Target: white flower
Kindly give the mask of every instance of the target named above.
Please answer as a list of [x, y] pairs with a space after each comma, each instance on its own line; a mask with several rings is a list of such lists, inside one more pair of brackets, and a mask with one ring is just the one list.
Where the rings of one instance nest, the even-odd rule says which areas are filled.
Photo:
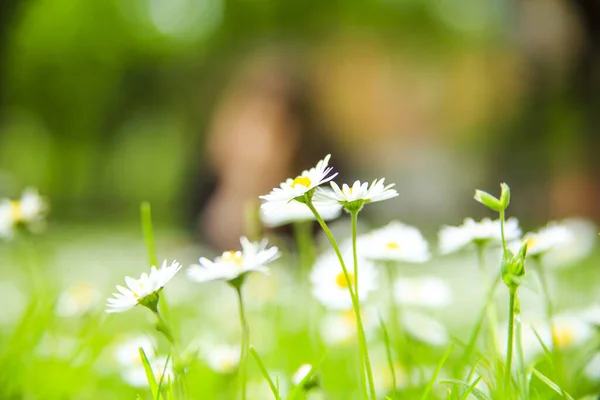
[[[439, 246], [441, 253], [445, 254], [457, 251], [473, 243], [501, 242], [501, 224], [499, 219], [493, 221], [488, 218], [484, 218], [479, 223], [470, 218], [466, 218], [461, 226], [445, 226], [440, 229], [439, 234]], [[505, 223], [505, 237], [506, 241], [514, 240], [520, 237], [522, 232], [519, 227], [518, 220], [514, 218], [509, 218]]]
[[302, 364], [296, 371], [293, 375], [292, 374], [291, 380], [294, 385], [298, 385], [310, 372], [312, 369], [312, 365], [308, 364]]
[[452, 294], [448, 285], [442, 280], [436, 277], [418, 277], [414, 278], [398, 278], [394, 285], [394, 292], [396, 303], [406, 306], [417, 306], [431, 308], [442, 308], [449, 305], [452, 300]]
[[150, 296], [159, 292], [175, 275], [182, 268], [178, 262], [174, 261], [168, 267], [166, 259], [159, 270], [152, 265], [150, 274], [142, 273], [140, 279], [135, 279], [128, 276], [124, 278], [128, 288], [117, 285], [117, 290], [121, 293], [114, 293], [112, 298], [107, 299], [106, 313], [123, 312], [132, 308]]
[[445, 327], [445, 326], [436, 320], [422, 313], [406, 310], [401, 315], [402, 325], [408, 334], [415, 339], [431, 345], [438, 346], [446, 344], [449, 340], [449, 336]]
[[396, 185], [394, 184], [384, 185], [385, 178], [374, 180], [369, 187], [368, 181], [362, 183], [357, 179], [351, 187], [344, 183], [341, 188], [334, 182], [329, 183], [334, 191], [332, 193], [326, 192], [320, 194], [328, 198], [332, 201], [342, 204], [351, 203], [355, 201], [363, 201], [364, 203], [368, 203], [382, 201], [398, 196], [397, 190], [391, 188]]
[[70, 287], [62, 293], [58, 299], [55, 310], [56, 314], [62, 317], [66, 317], [79, 316], [91, 310], [100, 299], [100, 293], [90, 282], [81, 282]]
[[554, 316], [552, 320], [552, 342], [556, 342], [556, 345], [560, 348], [569, 348], [576, 347], [585, 342], [593, 336], [595, 332], [592, 326], [587, 322], [582, 314], [578, 313], [567, 313], [566, 312]]
[[569, 218], [560, 222], [560, 224], [570, 230], [574, 236], [573, 240], [555, 246], [543, 254], [543, 266], [550, 268], [562, 268], [576, 265], [578, 261], [585, 259], [591, 254], [595, 247], [598, 239], [598, 230], [596, 225], [592, 222], [584, 219], [576, 218]]
[[[584, 374], [591, 380], [600, 380], [600, 353], [595, 353], [588, 362], [584, 368]], [[592, 397], [596, 399], [596, 396]]]
[[114, 345], [114, 356], [119, 365], [123, 367], [142, 366], [142, 363], [139, 349], [142, 348], [147, 357], [153, 359], [155, 355], [156, 342], [154, 340], [151, 336], [143, 335], [135, 335], [137, 336], [132, 336]]
[[[164, 356], [159, 356], [149, 359], [150, 364], [157, 383], [162, 381], [164, 386], [166, 386], [168, 381], [173, 381], [174, 377], [171, 360]], [[146, 373], [143, 365], [126, 368], [121, 371], [121, 375], [127, 383], [134, 387], [146, 387], [148, 384]]]
[[240, 359], [240, 350], [239, 346], [221, 345], [213, 345], [206, 348], [203, 353], [203, 356], [210, 368], [217, 373], [226, 374], [232, 373], [237, 369]]
[[[290, 202], [278, 202], [274, 203], [269, 207], [268, 212], [262, 207], [260, 211], [260, 217], [265, 226], [270, 227], [276, 227], [288, 224], [293, 222], [308, 221], [316, 220], [314, 215], [307, 205], [296, 201]], [[313, 200], [313, 204], [325, 222], [340, 217], [342, 210], [342, 206], [338, 204], [323, 204]]]
[[26, 188], [22, 194], [20, 200], [13, 200], [5, 199], [0, 202], [0, 236], [10, 239], [14, 234], [13, 229], [20, 224], [25, 225], [31, 232], [39, 232], [44, 228], [45, 224], [44, 218], [48, 210], [47, 202], [39, 195], [37, 190], [33, 188]]
[[267, 274], [269, 269], [264, 265], [278, 258], [280, 254], [278, 249], [275, 245], [267, 249], [268, 240], [264, 239], [259, 242], [251, 242], [245, 237], [240, 238], [242, 249], [241, 251], [228, 251], [211, 261], [203, 257], [199, 259], [200, 265], [192, 265], [188, 270], [188, 276], [193, 280], [200, 283], [215, 280], [224, 280], [229, 281], [235, 279], [243, 274], [255, 271]]
[[542, 254], [556, 247], [568, 244], [574, 241], [576, 235], [567, 226], [561, 225], [555, 222], [550, 222], [547, 226], [536, 232], [529, 233], [524, 236], [523, 242], [527, 241], [527, 255], [537, 255]]
[[[353, 344], [357, 336], [356, 316], [352, 308], [344, 310], [336, 310], [328, 312], [322, 319], [320, 325], [320, 333], [323, 340], [329, 346]], [[366, 335], [368, 340], [372, 337], [379, 325], [379, 321], [377, 317], [377, 310], [370, 308], [363, 308], [361, 311], [361, 318]]]
[[331, 156], [327, 155], [324, 159], [319, 161], [316, 166], [308, 170], [304, 170], [299, 176], [294, 179], [289, 178], [285, 182], [281, 183], [279, 188], [274, 188], [269, 194], [258, 197], [265, 200], [261, 207], [268, 213], [275, 202], [275, 208], [279, 206], [276, 203], [281, 202], [287, 203], [294, 199], [303, 195], [310, 190], [333, 179], [338, 174], [329, 175], [333, 167], [328, 167], [328, 163]]
[[392, 221], [387, 225], [371, 232], [358, 238], [358, 244], [361, 254], [366, 258], [374, 260], [391, 261], [399, 261], [419, 263], [427, 261], [430, 257], [428, 243], [417, 228], [403, 224], [397, 221]]
[[[312, 293], [325, 307], [333, 309], [345, 309], [350, 308], [352, 304], [346, 279], [336, 255], [333, 251], [329, 251], [318, 258], [314, 265], [310, 275], [310, 280], [312, 284]], [[364, 258], [359, 257], [358, 261], [359, 297], [361, 301], [367, 300], [369, 293], [377, 289], [377, 272], [372, 263]], [[355, 279], [353, 258], [350, 251], [342, 251], [350, 282], [354, 285]]]

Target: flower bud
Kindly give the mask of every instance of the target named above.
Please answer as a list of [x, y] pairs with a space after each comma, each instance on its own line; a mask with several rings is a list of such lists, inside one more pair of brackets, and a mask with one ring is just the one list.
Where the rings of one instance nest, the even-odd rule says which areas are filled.
[[498, 212], [502, 211], [503, 209], [502, 205], [499, 199], [484, 191], [476, 190], [475, 192], [474, 199], [479, 202], [491, 209]]
[[527, 249], [527, 244], [525, 243], [520, 249], [516, 256], [509, 249], [507, 252], [507, 257], [502, 257], [502, 266], [501, 264], [502, 277], [505, 283], [509, 288], [513, 289], [519, 286], [525, 273], [525, 261]]
[[503, 183], [499, 186], [501, 186], [501, 194], [499, 202], [500, 202], [501, 208], [505, 210], [508, 206], [510, 202], [510, 190], [509, 186], [505, 183]]

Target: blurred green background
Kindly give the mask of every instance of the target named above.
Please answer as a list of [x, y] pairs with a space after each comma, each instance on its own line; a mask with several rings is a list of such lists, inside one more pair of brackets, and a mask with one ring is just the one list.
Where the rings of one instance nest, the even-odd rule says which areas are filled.
[[[260, 142], [261, 132], [272, 131], [284, 138], [294, 130], [296, 143], [290, 173], [310, 165], [331, 150], [333, 165], [344, 172], [342, 179], [385, 177], [398, 184], [402, 199], [382, 213], [436, 226], [484, 211], [466, 200], [475, 186], [494, 191], [500, 181], [508, 181], [519, 200], [512, 212], [538, 222], [574, 214], [599, 217], [598, 98], [600, 91], [597, 23], [600, 13], [596, 1], [404, 0], [359, 1], [187, 0], [76, 1], [72, 0], [5, 0], [0, 7], [0, 194], [15, 196], [25, 186], [36, 186], [51, 199], [54, 219], [136, 220], [139, 201], [150, 200], [158, 217], [198, 231], [195, 221], [223, 178], [224, 163], [234, 164], [248, 151], [269, 160], [281, 145], [261, 152], [249, 146], [235, 146], [241, 136]], [[286, 174], [256, 184], [262, 194]], [[254, 181], [241, 166], [233, 173]]]
[[[140, 390], [128, 387], [114, 370], [102, 371], [113, 340], [125, 332], [151, 329], [143, 309], [106, 319], [102, 302], [125, 275], [138, 276], [148, 264], [139, 226], [139, 202], [151, 201], [160, 258], [177, 259], [186, 266], [212, 251], [199, 247], [197, 237], [214, 249], [237, 248], [239, 235], [248, 231], [248, 210], [256, 210], [258, 196], [330, 153], [340, 182], [383, 177], [397, 185], [400, 197], [363, 212], [376, 225], [396, 218], [419, 227], [431, 238], [442, 224], [458, 224], [466, 217], [490, 216], [482, 206], [471, 199], [475, 187], [497, 194], [502, 180], [510, 184], [513, 196], [508, 215], [518, 217], [525, 232], [551, 220], [574, 215], [600, 220], [600, 4], [595, 0], [332, 0], [1, 0], [0, 5], [0, 197], [16, 198], [25, 186], [36, 186], [52, 205], [47, 232], [32, 245], [27, 238], [0, 247], [0, 294], [8, 310], [0, 321], [3, 346], [0, 363], [9, 374], [0, 373], [0, 387], [14, 398], [132, 398]], [[257, 300], [250, 314], [268, 364], [290, 375], [300, 363], [317, 361], [324, 352], [314, 340], [316, 303], [273, 296], [272, 310]], [[226, 332], [232, 342], [238, 338], [234, 325], [235, 300], [223, 284], [203, 290], [179, 277], [164, 292], [174, 311], [170, 317], [186, 343], [207, 331]], [[429, 271], [450, 281], [463, 296], [451, 313], [439, 313], [463, 330], [480, 307], [471, 294], [477, 278], [471, 254], [438, 263]], [[587, 306], [596, 290], [597, 255], [581, 264], [587, 273], [558, 272], [553, 282], [562, 284], [557, 309]], [[60, 290], [91, 281], [95, 289], [92, 311], [74, 319], [53, 316]], [[325, 381], [340, 399], [348, 399], [347, 375], [338, 373], [352, 363], [348, 349], [333, 349], [325, 366]], [[212, 376], [199, 361], [192, 366], [192, 376], [199, 377], [191, 395], [214, 392], [227, 399], [231, 377]], [[279, 296], [292, 286], [306, 298], [308, 289], [276, 274]], [[443, 348], [418, 347], [419, 357], [434, 366]], [[75, 348], [63, 349], [62, 337], [83, 339]]]

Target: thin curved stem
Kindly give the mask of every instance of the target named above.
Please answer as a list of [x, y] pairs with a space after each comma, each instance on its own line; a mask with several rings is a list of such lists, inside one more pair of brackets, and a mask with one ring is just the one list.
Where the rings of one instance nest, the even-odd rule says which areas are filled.
[[246, 400], [246, 385], [247, 359], [249, 339], [249, 329], [246, 318], [245, 313], [242, 294], [241, 285], [235, 287], [238, 296], [240, 319], [242, 330], [242, 337], [240, 355], [240, 366], [239, 368], [240, 376], [241, 396], [242, 400]]
[[357, 246], [357, 228], [358, 210], [350, 212], [351, 216], [352, 242], [353, 253], [354, 269], [354, 288], [356, 299], [360, 303], [358, 287], [359, 283], [358, 267]]
[[504, 378], [505, 390], [510, 391], [511, 370], [513, 351], [514, 324], [514, 317], [516, 294], [516, 289], [511, 288], [510, 291], [509, 308], [509, 312], [507, 346], [507, 353], [505, 367], [505, 373]]
[[[344, 261], [338, 245], [329, 228], [312, 203], [311, 199], [307, 199], [306, 204], [313, 213], [319, 224], [328, 238], [339, 261], [347, 284], [356, 318], [357, 332], [359, 348], [360, 375], [365, 397], [370, 398], [366, 391], [367, 384], [372, 399], [376, 400], [376, 395], [368, 351], [362, 320], [360, 306]], [[366, 377], [365, 375], [366, 368]]]

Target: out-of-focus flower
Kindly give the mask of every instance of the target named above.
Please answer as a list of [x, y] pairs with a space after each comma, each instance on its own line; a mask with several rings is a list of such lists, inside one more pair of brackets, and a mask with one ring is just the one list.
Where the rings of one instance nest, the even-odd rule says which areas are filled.
[[[315, 263], [310, 274], [310, 280], [312, 284], [312, 293], [325, 307], [333, 309], [346, 309], [352, 306], [351, 298], [348, 289], [348, 283], [336, 255], [333, 251], [329, 251], [319, 257]], [[358, 292], [359, 298], [362, 302], [367, 300], [369, 293], [377, 289], [378, 285], [377, 280], [377, 271], [371, 262], [363, 258], [358, 258], [358, 280], [359, 278]], [[343, 257], [348, 270], [348, 276], [351, 284], [354, 285], [355, 279], [353, 271], [353, 258], [349, 251], [343, 251]]]
[[[356, 326], [356, 317], [353, 309], [331, 311], [322, 318], [320, 328], [320, 333], [323, 340], [326, 344], [332, 346], [349, 344], [355, 342], [357, 333]], [[375, 310], [368, 308], [361, 310], [361, 317], [368, 341], [379, 325]]]
[[578, 262], [588, 257], [593, 250], [598, 240], [598, 230], [596, 226], [593, 222], [587, 220], [576, 218], [571, 218], [560, 221], [560, 226], [567, 228], [573, 235], [573, 240], [567, 240], [561, 244], [557, 244], [543, 254], [542, 257], [543, 267], [558, 268], [573, 266]]
[[[280, 202], [272, 204], [267, 213], [262, 207], [260, 213], [261, 219], [265, 226], [270, 227], [276, 227], [295, 222], [310, 221], [315, 220], [315, 217], [311, 210], [305, 204], [295, 201], [289, 202]], [[331, 220], [338, 218], [342, 212], [342, 206], [339, 204], [324, 204], [315, 200], [313, 204], [325, 222]]]
[[106, 313], [123, 312], [128, 310], [139, 304], [146, 306], [152, 309], [155, 308], [158, 301], [158, 295], [160, 291], [176, 274], [181, 269], [181, 265], [174, 260], [168, 267], [166, 259], [159, 270], [152, 265], [150, 274], [142, 273], [140, 279], [136, 279], [129, 277], [124, 277], [128, 288], [117, 285], [117, 290], [121, 293], [113, 293], [114, 298], [107, 298]]
[[552, 343], [556, 343], [557, 346], [562, 349], [567, 348], [576, 347], [588, 340], [594, 335], [594, 330], [590, 324], [583, 317], [581, 313], [565, 313], [555, 315], [552, 320], [552, 328], [551, 332], [552, 336]]
[[150, 336], [142, 334], [138, 335], [133, 335], [116, 343], [112, 346], [115, 359], [119, 365], [125, 367], [138, 366], [142, 365], [139, 348], [143, 349], [148, 358], [154, 358], [155, 354], [156, 343], [154, 339]]
[[286, 203], [304, 195], [304, 194], [320, 185], [329, 181], [335, 177], [337, 173], [329, 175], [333, 168], [327, 166], [331, 155], [327, 155], [324, 159], [319, 161], [316, 166], [308, 170], [304, 170], [299, 176], [293, 179], [289, 178], [285, 182], [281, 183], [279, 188], [275, 188], [267, 195], [260, 196], [261, 199], [265, 200], [261, 207], [265, 213], [269, 213], [273, 209], [280, 208], [280, 202]]
[[303, 364], [298, 368], [292, 376], [291, 379], [293, 385], [298, 385], [309, 373], [312, 369], [312, 365], [308, 364]]
[[435, 346], [445, 345], [449, 340], [449, 336], [445, 327], [445, 326], [436, 320], [422, 313], [410, 310], [405, 310], [401, 316], [402, 326], [410, 336], [417, 340]]
[[384, 185], [385, 178], [377, 180], [374, 180], [369, 187], [368, 182], [361, 182], [357, 179], [351, 187], [344, 183], [341, 188], [334, 182], [330, 182], [333, 192], [323, 192], [319, 194], [326, 198], [329, 198], [331, 202], [342, 204], [347, 209], [351, 209], [355, 206], [359, 209], [364, 204], [382, 201], [398, 196], [397, 190], [392, 189], [395, 184]]
[[268, 241], [265, 239], [259, 242], [250, 242], [246, 237], [242, 237], [241, 240], [242, 251], [227, 251], [213, 261], [207, 259], [203, 257], [199, 259], [200, 265], [191, 265], [187, 272], [189, 277], [193, 280], [199, 283], [216, 280], [222, 280], [231, 281], [245, 274], [256, 271], [267, 274], [269, 270], [265, 265], [270, 262], [278, 258], [280, 254], [278, 249], [275, 245], [267, 249]]
[[[588, 379], [593, 380], [600, 380], [600, 353], [595, 353], [584, 367], [584, 373]], [[593, 397], [596, 398], [596, 396]]]
[[56, 306], [55, 311], [58, 316], [65, 317], [81, 316], [92, 309], [100, 300], [100, 293], [90, 282], [81, 282], [70, 287], [62, 293], [58, 299]]
[[[439, 248], [441, 253], [444, 254], [455, 252], [471, 244], [483, 244], [491, 242], [497, 243], [501, 242], [501, 224], [499, 219], [493, 221], [488, 218], [484, 218], [479, 223], [470, 218], [466, 218], [461, 226], [445, 226], [440, 229], [439, 234]], [[522, 234], [517, 218], [509, 218], [505, 223], [505, 237], [506, 241], [518, 239]]]
[[217, 373], [226, 374], [232, 373], [236, 371], [238, 367], [240, 359], [240, 349], [239, 345], [235, 346], [225, 345], [213, 345], [207, 347], [202, 353], [203, 357], [210, 368]]
[[[171, 360], [166, 357], [161, 355], [150, 359], [148, 359], [157, 382], [163, 381], [165, 385], [167, 381], [172, 381], [174, 377]], [[122, 368], [121, 375], [128, 384], [134, 387], [144, 387], [148, 386], [147, 376], [144, 368], [142, 364], [136, 366], [132, 366], [128, 368]]]
[[398, 278], [394, 285], [394, 293], [396, 302], [404, 306], [411, 306], [433, 308], [442, 308], [448, 306], [452, 301], [452, 295], [450, 287], [442, 280], [436, 277], [426, 276], [427, 277], [404, 278]]
[[429, 247], [427, 242], [417, 228], [403, 224], [397, 221], [392, 221], [387, 225], [359, 237], [357, 241], [361, 255], [368, 259], [384, 261], [398, 261], [416, 263], [421, 263], [426, 261], [430, 258]]
[[568, 227], [555, 222], [550, 222], [547, 226], [536, 232], [529, 233], [524, 236], [523, 241], [527, 241], [527, 255], [533, 256], [543, 254], [556, 247], [569, 244], [573, 242], [575, 238], [575, 234]]
[[0, 201], [0, 236], [10, 239], [14, 234], [14, 228], [20, 225], [24, 226], [31, 231], [37, 233], [44, 229], [45, 225], [45, 216], [48, 210], [48, 205], [45, 199], [39, 195], [37, 189], [31, 188], [26, 188], [22, 194], [20, 200], [13, 200], [5, 199]]

